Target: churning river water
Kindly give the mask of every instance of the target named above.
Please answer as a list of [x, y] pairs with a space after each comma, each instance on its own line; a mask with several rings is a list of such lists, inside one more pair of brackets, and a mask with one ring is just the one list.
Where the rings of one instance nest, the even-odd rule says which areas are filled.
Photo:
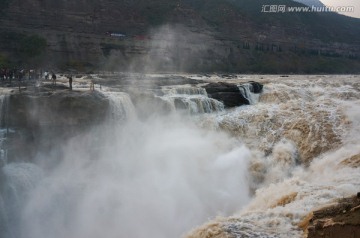
[[[91, 130], [78, 135], [60, 145], [64, 151], [61, 162], [50, 170], [40, 164], [20, 162], [8, 162], [1, 169], [0, 220], [0, 238], [84, 238], [205, 237], [204, 230], [211, 229], [220, 237], [228, 235], [235, 237], [302, 237], [303, 231], [300, 224], [310, 211], [339, 198], [353, 195], [360, 190], [360, 169], [350, 158], [360, 154], [360, 76], [244, 76], [239, 76], [227, 80], [218, 76], [207, 77], [193, 76], [205, 82], [224, 81], [238, 84], [241, 92], [250, 101], [250, 105], [226, 109], [222, 103], [208, 97], [205, 90], [198, 85], [165, 85], [156, 96], [169, 105], [170, 113], [153, 113], [146, 118], [138, 116], [139, 110], [157, 111], [157, 105], [149, 105], [145, 108], [137, 109], [126, 91], [103, 86], [101, 91], [110, 101], [109, 120]], [[251, 94], [246, 82], [252, 80], [258, 81], [265, 85], [260, 95]], [[130, 87], [138, 87], [142, 82], [135, 82]], [[181, 110], [177, 108], [179, 100], [182, 104]], [[74, 88], [80, 88], [75, 79]], [[96, 147], [96, 156], [90, 152]], [[0, 100], [5, 105], [5, 95]]]

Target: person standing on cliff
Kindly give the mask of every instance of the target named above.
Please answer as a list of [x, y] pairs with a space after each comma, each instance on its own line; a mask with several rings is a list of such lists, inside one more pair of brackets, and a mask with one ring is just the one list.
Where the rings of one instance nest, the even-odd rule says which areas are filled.
[[56, 85], [56, 77], [55, 73], [52, 72], [52, 77], [53, 85], [57, 86]]
[[70, 75], [68, 79], [69, 79], [69, 89], [72, 90], [72, 81], [73, 83], [72, 75]]
[[91, 81], [90, 86], [90, 91], [94, 92], [95, 88], [94, 83], [94, 81]]
[[49, 72], [45, 71], [44, 75], [45, 77], [46, 82], [49, 78]]

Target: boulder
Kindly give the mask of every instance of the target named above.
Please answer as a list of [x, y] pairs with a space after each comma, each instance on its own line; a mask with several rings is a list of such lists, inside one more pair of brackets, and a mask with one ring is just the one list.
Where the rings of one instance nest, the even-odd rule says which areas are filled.
[[257, 82], [253, 81], [249, 81], [250, 84], [252, 85], [251, 92], [257, 94], [262, 93], [263, 87], [263, 85]]
[[229, 83], [223, 82], [219, 82], [217, 83], [210, 83], [204, 86], [205, 89], [209, 97], [217, 100], [223, 102], [224, 106], [229, 108], [230, 107], [234, 107], [244, 105], [248, 105], [250, 104], [248, 99], [247, 99], [241, 94], [239, 89], [237, 85]]
[[352, 196], [354, 197], [340, 199], [337, 203], [328, 205], [323, 208], [313, 212], [307, 216], [303, 224], [303, 228], [307, 234], [307, 238], [319, 238], [323, 237], [330, 238], [336, 238], [340, 237], [345, 238], [360, 237], [360, 199], [356, 196]]

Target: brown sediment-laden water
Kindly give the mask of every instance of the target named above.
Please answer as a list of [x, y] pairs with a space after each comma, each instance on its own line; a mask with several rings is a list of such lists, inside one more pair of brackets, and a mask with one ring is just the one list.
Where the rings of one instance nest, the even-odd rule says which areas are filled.
[[[312, 223], [309, 214], [341, 198], [353, 196], [360, 190], [359, 174], [360, 106], [360, 76], [265, 76], [245, 75], [219, 76], [108, 74], [75, 77], [72, 92], [53, 92], [1, 96], [1, 153], [0, 236], [6, 238], [55, 238], [72, 237], [76, 238], [161, 237], [221, 238], [226, 237], [303, 237]], [[33, 153], [20, 153], [12, 148], [19, 142], [25, 147], [31, 145]], [[24, 117], [16, 127], [5, 115]], [[95, 92], [89, 91], [89, 82], [95, 82]], [[49, 102], [55, 102], [60, 105], [52, 108]], [[20, 103], [19, 99], [32, 101], [26, 104]]]

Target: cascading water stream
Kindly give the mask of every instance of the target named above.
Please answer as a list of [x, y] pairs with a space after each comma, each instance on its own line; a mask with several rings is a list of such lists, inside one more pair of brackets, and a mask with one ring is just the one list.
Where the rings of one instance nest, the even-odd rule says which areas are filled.
[[194, 87], [186, 86], [188, 87], [179, 87], [165, 88], [164, 87], [162, 91], [166, 94], [171, 95], [201, 95], [208, 96], [206, 91], [204, 88]]
[[21, 237], [19, 226], [21, 228], [22, 216], [23, 211], [30, 193], [41, 180], [42, 176], [42, 172], [40, 168], [33, 164], [27, 163], [9, 163], [0, 169], [0, 219], [1, 227], [0, 234], [5, 238], [16, 238]]
[[250, 105], [252, 105], [256, 104], [259, 100], [260, 94], [255, 94], [254, 91], [253, 85], [250, 83], [239, 84], [238, 87], [239, 89], [241, 94], [248, 100]]
[[8, 95], [0, 95], [0, 167], [2, 167], [7, 161], [7, 150], [5, 147], [5, 142], [7, 138], [8, 130], [7, 126], [8, 118], [8, 104], [9, 102]]
[[360, 94], [358, 81], [350, 77], [319, 79], [309, 79], [303, 76], [296, 79], [272, 79], [266, 85], [257, 105], [240, 108], [217, 115], [209, 115], [207, 120], [201, 120], [200, 124], [209, 128], [224, 129], [235, 136], [243, 138], [246, 144], [250, 146], [253, 152], [249, 168], [249, 184], [255, 194], [249, 205], [231, 217], [213, 221], [194, 231], [187, 237], [191, 238], [202, 238], [210, 236], [214, 227], [218, 228], [217, 233], [219, 237], [230, 237], [253, 238], [257, 237], [272, 238], [303, 237], [304, 233], [301, 225], [311, 212], [336, 201], [337, 199], [356, 195], [360, 188], [359, 165], [357, 157], [360, 153], [358, 145], [359, 137]]
[[208, 97], [206, 90], [202, 88], [192, 87], [187, 87], [182, 87], [164, 88], [163, 91], [165, 95], [161, 97], [161, 98], [169, 103], [174, 110], [187, 110], [190, 114], [207, 113], [218, 112], [224, 110], [224, 104], [214, 99]]
[[[2, 168], [2, 189], [0, 199], [1, 236], [5, 238], [43, 238], [47, 237], [60, 238], [66, 237], [89, 238], [97, 238], [103, 236], [110, 238], [125, 237], [180, 237], [194, 226], [220, 214], [228, 215], [248, 202], [248, 191], [246, 181], [246, 170], [250, 155], [248, 149], [239, 142], [222, 133], [202, 130], [194, 124], [191, 116], [176, 112], [141, 120], [137, 119], [136, 110], [128, 94], [120, 92], [106, 92], [109, 102], [109, 120], [93, 129], [82, 133], [59, 144], [56, 151], [62, 151], [61, 159], [56, 166], [46, 171], [44, 176], [40, 179], [35, 165], [16, 163], [11, 163]], [[196, 108], [210, 108], [214, 105], [201, 105], [206, 99], [197, 102]], [[192, 102], [196, 104], [196, 97], [205, 95], [186, 95], [194, 98]]]
[[[345, 86], [339, 86], [336, 80], [308, 80], [301, 78], [301, 80], [269, 80], [257, 104], [216, 113], [203, 113], [196, 117], [176, 112], [138, 120], [135, 111], [140, 109], [134, 107], [128, 94], [116, 92], [105, 93], [109, 99], [109, 114], [110, 120], [96, 130], [89, 130], [59, 145], [64, 153], [58, 166], [41, 177], [38, 168], [22, 164], [7, 164], [1, 170], [0, 222], [1, 238], [54, 238], [73, 237], [80, 238], [157, 237], [161, 238], [180, 237], [197, 225], [219, 215], [234, 217], [216, 220], [204, 228], [221, 236], [222, 232], [234, 237], [249, 238], [261, 237], [268, 238], [302, 237], [303, 231], [297, 226], [310, 211], [337, 198], [351, 195], [359, 190], [359, 169], [343, 166], [343, 160], [359, 153], [358, 143], [360, 96], [356, 80], [344, 79]], [[171, 86], [162, 98], [172, 103], [175, 108], [182, 108], [194, 113], [218, 111], [202, 89], [184, 88], [174, 90]], [[92, 142], [96, 142], [97, 155], [90, 155]], [[193, 237], [208, 237], [205, 232], [195, 233]], [[243, 87], [245, 94], [252, 91], [250, 87]]]
[[130, 97], [127, 93], [119, 92], [107, 92], [105, 93], [109, 99], [109, 118], [116, 121], [123, 121], [127, 119], [132, 119], [136, 117], [136, 113], [135, 108], [132, 102]]

